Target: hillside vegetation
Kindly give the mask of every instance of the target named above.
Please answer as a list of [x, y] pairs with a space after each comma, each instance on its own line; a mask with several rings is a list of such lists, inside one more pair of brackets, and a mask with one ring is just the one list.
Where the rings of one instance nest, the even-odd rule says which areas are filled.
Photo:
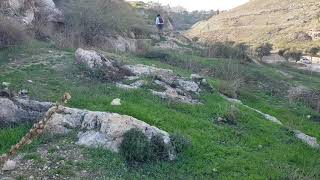
[[[190, 40], [175, 32], [173, 37], [164, 33], [160, 35], [153, 30], [148, 29], [149, 25], [136, 11], [123, 1], [113, 0], [54, 0], [58, 7], [64, 11], [64, 22], [49, 24], [54, 25], [52, 36], [34, 36], [28, 31], [13, 31], [0, 24], [0, 32], [6, 32], [0, 38], [0, 123], [4, 124], [0, 129], [0, 155], [7, 153], [16, 164], [12, 169], [2, 168], [2, 156], [0, 160], [0, 178], [30, 179], [178, 179], [320, 179], [320, 73], [292, 68], [289, 62], [285, 61], [278, 65], [253, 63], [248, 53], [250, 47], [243, 43], [214, 43], [207, 47]], [[59, 102], [64, 105], [45, 120], [50, 121], [52, 129], [42, 121], [34, 124], [14, 119], [22, 116], [17, 109], [21, 108], [26, 115], [33, 115], [38, 105], [29, 99], [44, 102]], [[270, 14], [270, 20], [274, 18], [269, 11], [288, 1], [282, 1], [274, 5], [258, 0], [254, 1], [212, 19], [223, 19], [233, 12], [238, 12], [239, 19], [250, 17], [255, 22], [254, 15], [245, 15], [243, 7], [252, 8], [262, 5]], [[132, 41], [155, 36], [148, 47], [141, 51], [125, 52]], [[15, 154], [9, 150], [28, 132], [36, 132], [35, 139], [22, 138], [28, 145], [18, 148]], [[303, 3], [292, 0], [292, 8], [302, 4], [317, 5], [315, 1], [308, 0]], [[89, 132], [95, 135], [87, 137], [88, 143], [79, 144], [80, 136]], [[260, 47], [259, 55], [270, 54], [271, 45], [265, 44], [266, 48]], [[115, 141], [119, 146], [119, 153], [110, 146], [100, 146]], [[113, 46], [109, 48], [101, 48], [109, 41], [102, 41], [108, 38], [112, 39]], [[30, 131], [31, 127], [37, 128], [40, 122], [46, 131]], [[70, 95], [67, 104], [60, 102], [61, 96]], [[38, 24], [29, 24], [31, 28], [43, 28]], [[265, 23], [255, 31], [264, 32]], [[264, 13], [257, 11], [256, 17], [260, 19]], [[285, 31], [289, 31], [291, 27], [289, 20], [287, 24]], [[153, 133], [162, 131], [163, 137]], [[124, 51], [118, 51], [117, 47], [123, 47]], [[293, 8], [287, 13], [296, 13]], [[10, 28], [18, 28], [12, 23]], [[142, 22], [138, 26], [133, 22]], [[234, 32], [227, 28], [225, 32]], [[29, 107], [27, 103], [36, 104]]]
[[316, 46], [320, 46], [320, 2], [317, 0], [306, 0], [302, 1], [298, 0], [266, 0], [251, 0], [251, 1], [243, 5], [229, 11], [224, 12], [217, 16], [213, 17], [207, 21], [200, 22], [187, 32], [187, 35], [191, 37], [199, 37], [202, 42], [229, 41], [244, 42], [250, 44], [261, 44], [267, 42], [274, 44], [276, 48], [292, 48], [296, 47], [301, 50], [303, 50], [308, 47]]
[[[204, 91], [200, 95], [202, 105], [188, 105], [165, 100], [152, 95], [146, 88], [129, 91], [118, 88], [114, 83], [102, 81], [88, 76], [80, 71], [74, 59], [74, 50], [69, 51], [57, 49], [53, 46], [45, 43], [34, 42], [28, 45], [1, 51], [0, 82], [11, 82], [11, 90], [27, 89], [33, 99], [38, 99], [44, 101], [55, 101], [66, 91], [72, 93], [71, 107], [83, 108], [95, 111], [113, 112], [130, 115], [172, 133], [178, 132], [190, 138], [193, 146], [185, 152], [175, 162], [158, 162], [135, 167], [128, 167], [120, 155], [101, 149], [90, 149], [77, 146], [71, 142], [77, 137], [71, 134], [67, 137], [42, 137], [22, 152], [25, 162], [32, 160], [27, 170], [19, 170], [13, 177], [27, 178], [31, 175], [37, 175], [41, 177], [62, 177], [66, 178], [77, 177], [94, 177], [122, 179], [193, 179], [197, 178], [206, 179], [218, 178], [223, 179], [264, 179], [268, 178], [281, 179], [316, 179], [320, 177], [319, 170], [319, 150], [313, 149], [306, 145], [295, 137], [290, 129], [298, 129], [310, 135], [320, 138], [319, 113], [302, 102], [287, 100], [288, 88], [303, 85], [312, 89], [319, 89], [320, 80], [319, 75], [314, 75], [284, 67], [261, 66], [253, 64], [244, 64], [236, 59], [231, 60], [212, 58], [207, 58], [181, 53], [170, 53], [167, 59], [157, 58], [146, 58], [129, 54], [117, 54], [103, 53], [127, 64], [143, 64], [172, 69], [177, 75], [188, 76], [196, 71], [202, 73], [207, 79], [211, 86], [216, 88], [211, 92]], [[0, 128], [1, 145], [0, 153], [6, 152], [11, 145], [17, 142], [30, 125], [21, 125], [10, 128]], [[246, 104], [278, 118], [284, 123], [285, 128], [268, 121], [258, 113], [240, 105], [234, 105], [221, 97], [219, 92], [227, 94], [231, 91]], [[123, 106], [111, 106], [110, 102], [115, 98], [121, 98]], [[44, 148], [49, 151], [45, 158], [42, 153]], [[45, 166], [58, 168], [49, 169], [37, 170]], [[235, 82], [240, 82], [239, 86], [229, 86]], [[77, 153], [76, 157], [68, 153]], [[228, 119], [221, 121], [220, 117]], [[5, 176], [11, 175], [5, 172]]]

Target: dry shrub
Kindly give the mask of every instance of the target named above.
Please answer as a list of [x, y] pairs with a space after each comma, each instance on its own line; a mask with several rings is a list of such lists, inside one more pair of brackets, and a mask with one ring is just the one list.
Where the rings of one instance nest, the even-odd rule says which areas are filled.
[[222, 66], [217, 66], [212, 72], [214, 76], [222, 80], [218, 83], [217, 88], [219, 92], [231, 98], [237, 98], [238, 90], [240, 89], [244, 82], [244, 78], [242, 70], [239, 65], [231, 60], [225, 60]]
[[297, 102], [301, 102], [315, 110], [319, 112], [320, 112], [320, 91], [318, 90], [311, 90], [303, 86], [297, 86], [299, 87], [294, 87], [289, 90], [288, 93], [288, 98], [290, 103]]
[[215, 42], [217, 43], [207, 45], [209, 47], [203, 50], [202, 55], [206, 57], [217, 58], [225, 58], [238, 59], [244, 61], [244, 62], [249, 61], [250, 61], [250, 57], [248, 56], [249, 46], [243, 43], [225, 42]]
[[218, 84], [217, 88], [219, 92], [227, 96], [228, 97], [233, 98], [237, 98], [238, 96], [238, 91], [241, 86], [242, 82], [241, 79], [234, 79], [236, 80], [228, 81], [220, 81]]
[[24, 29], [24, 28], [20, 23], [13, 19], [4, 17], [0, 17], [0, 48], [5, 48], [14, 46], [19, 44], [27, 40], [28, 36]]
[[57, 4], [63, 9], [65, 18], [65, 26], [64, 33], [76, 39], [82, 43], [90, 45], [95, 45], [95, 41], [96, 37], [107, 36], [111, 36], [117, 34], [127, 35], [131, 32], [138, 32], [139, 37], [142, 32], [148, 32], [148, 27], [140, 16], [126, 3], [122, 0], [66, 0]]

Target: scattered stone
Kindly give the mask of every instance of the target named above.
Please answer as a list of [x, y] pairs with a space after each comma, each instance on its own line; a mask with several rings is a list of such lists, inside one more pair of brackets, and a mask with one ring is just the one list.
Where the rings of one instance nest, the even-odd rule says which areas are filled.
[[11, 83], [6, 82], [2, 82], [2, 86], [7, 87], [9, 87]]
[[34, 82], [31, 80], [27, 80], [27, 82], [32, 83]]
[[16, 179], [9, 177], [0, 177], [0, 180], [16, 180]]
[[9, 97], [0, 97], [0, 126], [21, 123], [33, 123], [40, 119], [47, 110], [54, 105], [53, 103], [43, 102], [21, 99], [17, 98], [9, 99]]
[[192, 80], [196, 80], [196, 81], [204, 79], [201, 75], [197, 74], [191, 74], [190, 77]]
[[157, 91], [151, 90], [152, 94], [160, 97], [164, 99], [167, 99], [183, 103], [192, 104], [202, 104], [199, 101], [199, 100], [192, 99], [192, 97], [181, 95], [179, 95], [177, 91], [173, 89], [167, 89], [167, 90], [163, 92], [159, 92]]
[[201, 81], [201, 85], [207, 86], [208, 84], [208, 83], [206, 79], [202, 79]]
[[116, 83], [116, 86], [119, 88], [127, 90], [138, 89], [140, 88], [145, 84], [147, 83], [143, 80], [138, 80], [140, 81], [137, 81], [129, 85], [124, 84], [120, 83]]
[[125, 68], [131, 72], [133, 74], [137, 76], [153, 76], [167, 74], [173, 74], [173, 71], [168, 69], [163, 69], [150, 66], [139, 64], [135, 65], [125, 65], [124, 68]]
[[138, 89], [138, 87], [135, 87], [133, 86], [120, 83], [116, 83], [116, 87], [121, 88], [119, 89], [129, 90]]
[[8, 162], [7, 160], [3, 166], [2, 171], [10, 171], [15, 169], [16, 167], [16, 162], [11, 160], [8, 160]]
[[28, 90], [22, 89], [24, 90], [20, 90], [18, 93], [19, 97], [24, 99], [28, 99], [28, 94], [29, 94]]
[[301, 140], [305, 143], [307, 144], [313, 148], [320, 148], [320, 144], [318, 144], [317, 139], [315, 137], [311, 137], [311, 136], [305, 134], [298, 130], [295, 130], [294, 132], [296, 137]]
[[112, 106], [121, 106], [121, 99], [117, 98], [118, 99], [114, 99], [111, 103]]
[[225, 118], [219, 117], [217, 119], [218, 124], [219, 123], [225, 123], [227, 120]]
[[192, 81], [188, 81], [180, 79], [178, 81], [179, 86], [186, 91], [195, 93], [199, 92], [200, 88], [199, 88], [198, 84]]
[[[140, 77], [143, 76], [148, 76], [155, 77], [154, 83], [166, 89], [165, 91], [161, 92], [151, 89], [152, 94], [160, 97], [164, 99], [168, 99], [173, 100], [184, 103], [195, 104], [200, 104], [199, 101], [192, 98], [192, 94], [197, 94], [201, 91], [198, 83], [194, 82], [195, 81], [186, 80], [174, 74], [172, 70], [167, 69], [163, 69], [152, 66], [148, 66], [140, 64], [136, 65], [127, 65], [123, 67], [136, 76]], [[136, 89], [144, 85], [144, 81], [138, 81], [130, 85], [117, 84], [118, 87], [125, 89]], [[194, 74], [193, 77], [197, 77]]]
[[307, 119], [311, 119], [312, 116], [311, 115], [307, 115]]

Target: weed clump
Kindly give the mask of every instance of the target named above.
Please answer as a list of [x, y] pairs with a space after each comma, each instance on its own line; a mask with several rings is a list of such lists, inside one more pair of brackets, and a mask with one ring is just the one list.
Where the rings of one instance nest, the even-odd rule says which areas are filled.
[[127, 162], [139, 162], [143, 163], [149, 161], [149, 160], [151, 156], [151, 148], [150, 143], [147, 137], [140, 130], [136, 129], [132, 129], [130, 130], [124, 134], [122, 144], [121, 142], [120, 149], [120, 154], [125, 158]]
[[217, 88], [219, 92], [228, 97], [233, 98], [237, 98], [238, 96], [238, 91], [241, 85], [241, 83], [240, 79], [235, 79], [237, 80], [227, 81], [220, 81], [222, 82], [218, 83], [218, 87]]
[[189, 140], [184, 136], [180, 134], [175, 133], [177, 134], [173, 134], [170, 136], [171, 142], [171, 143], [176, 153], [181, 153], [190, 147], [191, 147], [192, 143], [190, 140]]
[[131, 129], [124, 134], [123, 140], [120, 146], [120, 153], [129, 164], [136, 163], [145, 163], [157, 161], [166, 161], [170, 159], [170, 153], [174, 154], [174, 153], [178, 154], [182, 152], [191, 146], [191, 142], [183, 136], [179, 134], [174, 134], [170, 136], [171, 143], [165, 143], [163, 138], [160, 134], [152, 136], [150, 140], [148, 138], [145, 134], [138, 129]]
[[231, 125], [236, 125], [241, 115], [241, 111], [236, 107], [237, 106], [231, 105], [228, 109], [223, 115], [223, 122]]
[[152, 137], [150, 142], [151, 150], [151, 156], [152, 160], [168, 160], [169, 158], [169, 145], [164, 143], [163, 138], [161, 135], [156, 135]]

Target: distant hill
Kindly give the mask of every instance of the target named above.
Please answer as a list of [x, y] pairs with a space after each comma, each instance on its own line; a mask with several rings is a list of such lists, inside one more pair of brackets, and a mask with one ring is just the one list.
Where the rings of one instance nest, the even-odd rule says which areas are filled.
[[304, 49], [312, 46], [316, 46], [320, 45], [320, 0], [252, 0], [251, 1], [243, 5], [229, 11], [224, 12], [205, 21], [199, 22], [190, 30], [186, 34], [190, 37], [196, 37], [203, 42], [228, 41], [245, 42], [251, 44], [259, 44], [265, 42], [269, 42], [280, 48], [295, 47], [299, 49]]

